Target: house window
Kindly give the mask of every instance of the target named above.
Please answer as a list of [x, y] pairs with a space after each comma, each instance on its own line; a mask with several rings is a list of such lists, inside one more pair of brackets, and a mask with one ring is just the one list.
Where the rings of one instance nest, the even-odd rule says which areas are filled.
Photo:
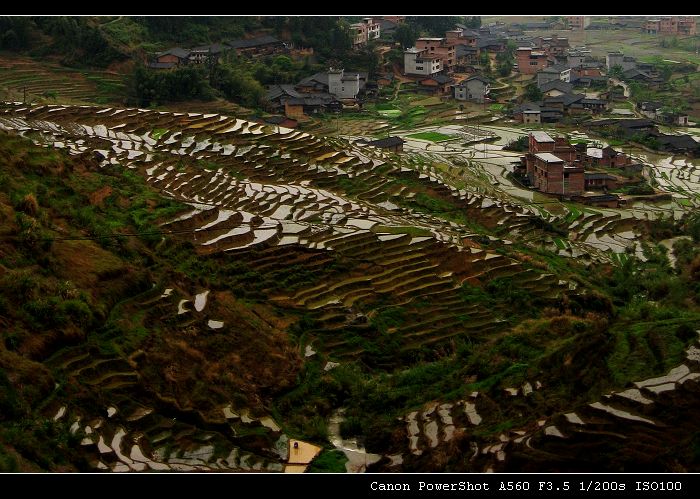
[[538, 62], [536, 61], [531, 61], [530, 64], [532, 66], [537, 66], [538, 64]]

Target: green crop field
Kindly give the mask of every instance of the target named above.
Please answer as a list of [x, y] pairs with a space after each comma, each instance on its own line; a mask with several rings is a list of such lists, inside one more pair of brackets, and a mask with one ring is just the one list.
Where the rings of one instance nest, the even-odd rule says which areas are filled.
[[413, 134], [407, 136], [408, 138], [412, 138], [431, 141], [434, 142], [441, 142], [454, 139], [454, 137], [440, 133], [436, 132], [421, 132]]

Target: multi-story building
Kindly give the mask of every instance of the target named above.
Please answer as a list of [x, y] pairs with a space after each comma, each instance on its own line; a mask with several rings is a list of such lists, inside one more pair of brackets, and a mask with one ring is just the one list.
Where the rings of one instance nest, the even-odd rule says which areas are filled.
[[360, 73], [350, 73], [346, 74], [343, 69], [338, 69], [330, 68], [328, 75], [328, 93], [339, 99], [355, 99], [360, 91]]
[[566, 19], [567, 26], [575, 30], [583, 30], [589, 26], [591, 22], [590, 16], [567, 16]]
[[697, 33], [696, 18], [691, 16], [692, 17], [680, 17], [678, 20], [678, 34], [686, 36], [695, 36]]
[[665, 17], [647, 20], [643, 28], [644, 32], [649, 34], [672, 35], [678, 35], [693, 36], [697, 34], [695, 17], [689, 16], [684, 17]]
[[518, 69], [522, 74], [535, 74], [540, 70], [548, 66], [548, 60], [546, 54], [541, 51], [536, 51], [529, 47], [521, 47], [517, 49], [516, 58]]
[[442, 60], [439, 56], [427, 53], [427, 51], [421, 50], [415, 47], [411, 47], [404, 51], [404, 73], [408, 75], [421, 75], [428, 76], [439, 72], [443, 70]]
[[549, 37], [539, 37], [534, 40], [537, 49], [544, 51], [547, 56], [564, 56], [570, 48], [568, 37], [559, 37], [556, 33]]
[[442, 60], [442, 66], [445, 71], [451, 71], [456, 62], [455, 51], [455, 44], [444, 38], [418, 38], [416, 41], [416, 48], [425, 52], [430, 55], [436, 55]]
[[633, 57], [625, 56], [622, 52], [616, 51], [618, 52], [611, 52], [606, 55], [606, 66], [608, 70], [609, 70], [616, 66], [620, 66], [624, 72], [632, 69], [636, 69], [637, 65], [637, 60]]
[[379, 38], [380, 36], [380, 23], [375, 21], [370, 17], [364, 19], [359, 23], [350, 24], [351, 33], [353, 37], [353, 48], [358, 48], [366, 45], [368, 41]]
[[545, 132], [532, 132], [529, 137], [529, 150], [525, 156], [526, 172], [532, 186], [542, 192], [566, 196], [581, 194], [584, 190], [584, 168], [582, 164], [576, 161], [576, 150], [563, 138], [555, 139]]

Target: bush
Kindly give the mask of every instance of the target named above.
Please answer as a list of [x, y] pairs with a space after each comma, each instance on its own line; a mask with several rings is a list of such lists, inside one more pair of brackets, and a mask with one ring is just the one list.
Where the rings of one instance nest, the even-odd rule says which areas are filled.
[[87, 327], [92, 323], [93, 317], [91, 309], [83, 300], [71, 299], [61, 302], [58, 306], [58, 315], [64, 317], [80, 327]]

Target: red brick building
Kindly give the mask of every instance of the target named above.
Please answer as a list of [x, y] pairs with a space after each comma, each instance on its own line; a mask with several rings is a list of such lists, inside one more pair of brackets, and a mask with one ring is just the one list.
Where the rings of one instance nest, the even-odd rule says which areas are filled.
[[521, 74], [536, 74], [539, 70], [548, 66], [549, 64], [546, 54], [541, 51], [533, 51], [533, 49], [529, 47], [522, 47], [517, 49], [516, 58], [518, 69]]
[[564, 138], [553, 138], [544, 132], [532, 132], [529, 137], [529, 150], [525, 157], [526, 171], [531, 185], [542, 192], [567, 196], [581, 194], [584, 190], [584, 169], [582, 164], [576, 160], [576, 149]]
[[442, 62], [443, 69], [448, 72], [451, 71], [456, 62], [455, 49], [455, 44], [445, 38], [418, 38], [415, 45], [418, 50], [422, 51], [431, 56], [438, 56]]
[[647, 34], [676, 35], [693, 36], [697, 34], [696, 21], [694, 17], [690, 16], [686, 17], [663, 17], [646, 21], [643, 29]]
[[551, 194], [557, 194], [566, 196], [579, 194], [584, 191], [584, 170], [583, 166], [569, 163], [551, 153], [544, 152], [535, 154], [532, 163], [532, 170], [528, 172], [531, 177], [531, 182], [534, 187], [540, 191]]

